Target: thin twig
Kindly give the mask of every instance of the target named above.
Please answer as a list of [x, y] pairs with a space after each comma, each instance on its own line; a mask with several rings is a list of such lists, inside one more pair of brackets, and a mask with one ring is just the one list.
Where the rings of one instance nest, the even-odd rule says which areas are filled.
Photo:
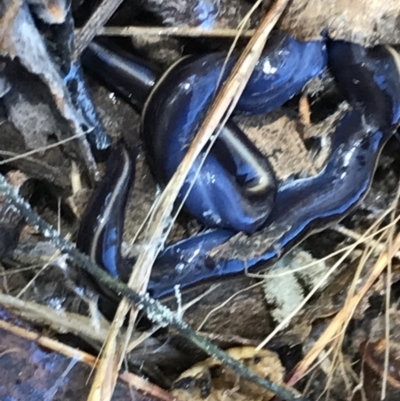
[[262, 378], [242, 364], [227, 354], [207, 339], [197, 334], [192, 328], [182, 321], [169, 309], [157, 301], [151, 298], [147, 295], [138, 294], [123, 283], [115, 279], [104, 271], [87, 256], [79, 251], [69, 242], [59, 235], [55, 229], [32, 210], [29, 205], [15, 190], [7, 181], [4, 176], [0, 174], [0, 192], [4, 195], [7, 202], [15, 206], [27, 223], [32, 225], [61, 250], [69, 255], [73, 262], [90, 274], [103, 285], [116, 293], [129, 299], [147, 314], [149, 319], [164, 326], [169, 325], [175, 329], [190, 340], [209, 355], [219, 360], [240, 376], [253, 382], [275, 393], [280, 397], [289, 401], [306, 401], [306, 399], [299, 396], [295, 390], [285, 386], [279, 385], [266, 378]]
[[309, 367], [315, 360], [328, 343], [337, 336], [348, 316], [353, 313], [355, 309], [370, 288], [386, 267], [393, 256], [400, 248], [400, 232], [394, 240], [392, 247], [389, 248], [387, 252], [382, 253], [372, 269], [370, 274], [363, 286], [351, 299], [350, 298], [343, 309], [336, 315], [322, 335], [303, 359], [296, 367], [292, 376], [289, 381], [289, 385], [293, 385], [299, 381], [304, 375]]
[[[385, 302], [386, 306], [385, 311], [385, 335], [386, 343], [384, 359], [384, 369], [383, 373], [382, 382], [381, 398], [382, 400], [386, 399], [386, 390], [389, 374], [389, 368], [390, 346], [391, 348], [390, 339], [390, 311], [392, 276], [392, 261], [390, 260], [387, 268], [386, 287]], [[397, 207], [400, 197], [400, 185], [398, 185], [395, 198], [392, 204], [394, 205], [391, 215], [391, 221], [393, 221], [397, 218], [395, 214], [397, 210], [396, 205]], [[392, 249], [393, 243], [393, 239], [395, 232], [395, 227], [393, 226], [389, 229], [388, 240], [388, 247]]]
[[223, 118], [228, 118], [240, 96], [258, 59], [269, 33], [286, 6], [288, 0], [278, 0], [264, 19], [256, 34], [249, 42], [247, 49], [240, 58], [233, 70], [230, 77], [225, 83], [214, 104], [209, 111], [186, 155], [160, 197], [156, 209], [153, 213], [154, 217], [152, 226], [149, 230], [144, 242], [152, 246], [140, 251], [135, 267], [136, 271], [148, 270], [153, 265], [158, 253], [164, 245], [166, 228], [171, 225], [171, 213], [173, 205], [195, 160], [210, 138]]
[[[387, 230], [382, 233], [378, 241], [370, 242], [370, 249], [367, 248], [359, 264], [345, 303], [343, 307], [314, 346], [298, 365], [295, 370], [289, 382], [292, 385], [304, 375], [306, 371], [318, 356], [318, 350], [322, 351], [326, 345], [334, 339], [336, 346], [336, 351], [333, 360], [337, 359], [339, 344], [343, 342], [345, 331], [357, 305], [375, 281], [386, 267], [389, 269], [392, 258], [398, 253], [400, 241], [399, 240], [400, 233], [396, 238], [397, 243], [393, 243], [393, 239], [395, 226], [393, 223], [397, 222], [400, 217], [395, 215], [400, 195], [400, 185], [397, 191], [396, 196], [391, 205], [382, 215], [391, 214], [391, 224], [387, 226]], [[374, 247], [378, 245], [384, 236], [388, 236], [389, 240], [386, 245], [385, 252], [382, 250], [379, 259], [375, 264], [369, 276], [360, 291], [356, 293], [356, 285], [361, 275], [361, 271], [365, 264], [365, 262], [375, 251]], [[384, 257], [388, 258], [386, 264], [381, 263]]]
[[93, 39], [94, 37], [98, 35], [100, 31], [109, 19], [115, 12], [122, 3], [123, 0], [103, 0], [102, 2], [87, 22], [75, 37], [73, 59], [77, 60], [88, 45]]
[[[259, 344], [257, 348], [260, 349], [266, 346], [276, 334], [289, 324], [293, 317], [297, 315], [300, 311], [318, 290], [327, 280], [341, 264], [351, 253], [357, 246], [360, 243], [364, 242], [367, 235], [377, 227], [379, 223], [388, 212], [385, 212], [380, 218], [376, 220], [355, 243], [348, 246], [346, 251], [336, 262], [324, 275], [319, 281], [308, 293], [304, 298], [284, 320], [278, 324], [270, 334]], [[308, 266], [314, 265], [322, 260], [311, 262]], [[290, 272], [296, 271], [300, 271], [303, 267], [296, 269], [290, 269]], [[267, 273], [266, 277], [270, 276]], [[323, 258], [326, 259], [327, 257]]]
[[[276, 270], [277, 271], [272, 270], [267, 273], [251, 273], [246, 270], [246, 274], [249, 278], [264, 279], [282, 277], [306, 270], [321, 263], [330, 259], [338, 255], [343, 254], [349, 250], [354, 250], [356, 245], [357, 246], [371, 240], [379, 234], [385, 231], [390, 227], [396, 224], [400, 219], [400, 214], [394, 221], [379, 229], [375, 231], [371, 234], [365, 235], [365, 233], [358, 238], [356, 242], [339, 249], [333, 252], [322, 258], [313, 261], [304, 265], [298, 267], [294, 267], [287, 270], [280, 271]], [[366, 232], [370, 232], [373, 228], [374, 229], [382, 222], [386, 215], [390, 213], [391, 209], [383, 213], [369, 228]]]
[[[341, 361], [343, 357], [342, 348], [347, 328], [354, 313], [350, 312], [345, 316], [346, 320], [343, 321], [339, 331], [333, 340], [331, 349], [333, 354], [331, 359], [329, 372], [327, 373], [328, 379], [323, 392], [329, 394], [334, 378], [334, 372], [338, 367], [343, 372]], [[342, 309], [346, 310], [348, 302], [353, 298], [363, 271], [369, 258], [376, 252], [375, 245], [370, 242], [368, 246], [364, 250], [362, 255], [359, 261], [351, 283], [346, 295], [346, 299]], [[389, 229], [381, 234], [378, 240], [379, 242], [386, 236]], [[348, 391], [351, 386], [347, 386]]]
[[[140, 344], [146, 339], [148, 338], [162, 327], [159, 325], [153, 325], [151, 329], [147, 332], [143, 332], [140, 336], [130, 341], [126, 348], [126, 353], [130, 353]], [[210, 293], [216, 289], [219, 285], [218, 284], [212, 286], [203, 293], [183, 306], [178, 313], [179, 317], [182, 319], [184, 312], [191, 307], [197, 303], [203, 298]]]
[[[25, 328], [16, 326], [8, 322], [0, 320], [0, 329], [5, 330], [17, 336], [36, 343], [48, 349], [83, 363], [91, 367], [95, 366], [97, 358], [96, 357], [81, 350], [69, 346], [47, 337], [31, 331], [26, 330]], [[176, 398], [171, 394], [142, 378], [129, 372], [124, 371], [119, 375], [119, 379], [129, 385], [131, 385], [145, 393], [153, 396], [165, 401], [172, 401]]]
[[195, 27], [166, 27], [162, 26], [158, 27], [130, 26], [126, 26], [124, 27], [103, 27], [98, 33], [98, 35], [115, 36], [163, 36], [186, 37], [212, 37], [233, 38], [238, 36], [245, 37], [250, 37], [254, 35], [255, 31], [254, 29], [240, 31], [236, 29], [221, 28], [219, 29], [207, 29]]
[[228, 304], [236, 297], [244, 292], [248, 291], [261, 285], [262, 285], [262, 282], [258, 282], [254, 284], [253, 284], [242, 289], [236, 292], [231, 296], [225, 300], [209, 311], [198, 327], [197, 326], [197, 331], [200, 332], [201, 330], [212, 315], [222, 308], [226, 306]]
[[[224, 124], [234, 108], [258, 60], [270, 32], [286, 6], [288, 0], [278, 0], [264, 19], [249, 43], [246, 49], [233, 69], [228, 79], [224, 84], [213, 105], [207, 114], [185, 157], [163, 192], [153, 213], [154, 218], [145, 238], [145, 242], [152, 245], [139, 253], [130, 282], [140, 286], [141, 292], [146, 288], [152, 267], [159, 252], [162, 248], [166, 239], [166, 234], [173, 221], [171, 214], [173, 205], [195, 160], [216, 130], [220, 123]], [[122, 310], [126, 309], [125, 305], [120, 305]]]
[[[278, 0], [267, 14], [251, 39], [216, 98], [182, 162], [164, 190], [154, 211], [154, 218], [144, 241], [151, 245], [140, 251], [127, 285], [141, 293], [145, 292], [153, 264], [166, 239], [166, 234], [173, 221], [171, 214], [173, 206], [192, 166], [197, 157], [215, 132], [219, 124], [224, 125], [235, 107], [248, 81], [265, 45], [269, 34], [287, 5], [288, 0]], [[109, 336], [96, 372], [96, 376], [89, 396], [88, 401], [107, 401], [111, 399], [118, 372], [123, 360], [123, 344], [127, 344], [127, 340], [117, 339], [119, 330], [122, 325], [130, 307], [128, 300], [122, 300], [119, 306], [111, 327]], [[129, 318], [135, 321], [139, 309], [133, 308]], [[128, 329], [126, 336], [131, 336]]]
[[[364, 237], [363, 236], [363, 235], [356, 232], [343, 226], [343, 225], [338, 224], [334, 226], [330, 228], [343, 235], [353, 239], [357, 241]], [[388, 245], [382, 242], [379, 242], [371, 238], [368, 242], [375, 248], [375, 252], [382, 252], [386, 250]], [[396, 258], [400, 258], [400, 252], [398, 252], [394, 255]]]
[[[32, 158], [28, 156], [24, 155], [23, 157], [15, 152], [8, 151], [0, 149], [0, 155], [10, 157], [8, 158], [18, 157], [18, 159], [22, 158], [28, 162], [42, 167], [48, 170], [51, 174], [56, 175], [60, 172], [59, 171], [58, 169], [43, 161], [38, 159]], [[8, 163], [12, 160], [8, 159], [5, 159], [7, 160], [2, 160], [0, 164], [3, 164]]]
[[16, 298], [21, 298], [24, 293], [32, 286], [37, 279], [60, 255], [61, 254], [60, 250], [57, 249], [53, 255], [51, 256], [49, 261], [42, 266], [40, 270], [38, 270], [35, 274], [24, 287], [20, 290], [16, 296]]
[[[47, 151], [48, 150], [54, 148], [78, 138], [80, 138], [86, 135], [88, 133], [84, 132], [80, 133], [72, 136], [58, 141], [56, 143], [37, 148], [23, 153], [21, 154], [17, 154], [7, 159], [3, 160], [0, 161], [0, 165], [6, 164], [20, 159], [24, 159], [31, 155], [41, 152]], [[0, 151], [1, 154], [5, 151]]]
[[16, 315], [37, 324], [45, 325], [49, 327], [53, 330], [60, 333], [71, 333], [92, 343], [102, 344], [106, 338], [109, 328], [109, 324], [104, 318], [100, 323], [100, 325], [95, 329], [92, 324], [92, 320], [85, 316], [70, 312], [62, 311], [57, 311], [48, 306], [39, 304], [35, 302], [22, 300], [9, 295], [0, 293], [0, 304], [11, 311]]

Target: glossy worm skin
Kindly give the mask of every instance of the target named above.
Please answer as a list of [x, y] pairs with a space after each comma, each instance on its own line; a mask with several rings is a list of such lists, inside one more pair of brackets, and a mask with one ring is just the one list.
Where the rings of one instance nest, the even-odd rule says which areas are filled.
[[[268, 161], [239, 128], [232, 122], [228, 122], [224, 127], [212, 149], [213, 155], [208, 158], [205, 164], [198, 174], [193, 191], [201, 191], [209, 202], [208, 210], [198, 210], [197, 217], [206, 224], [223, 225], [233, 225], [238, 230], [252, 231], [264, 221], [271, 209], [276, 193], [277, 185], [273, 171]], [[83, 55], [82, 61], [87, 69], [110, 88], [120, 94], [138, 109], [142, 108], [144, 101], [149, 95], [157, 78], [161, 74], [146, 62], [113, 46], [109, 42], [105, 42], [108, 48], [99, 43], [92, 43]], [[225, 183], [232, 196], [230, 207], [232, 216], [236, 216], [235, 220], [228, 221], [212, 214], [215, 204], [220, 198], [217, 187], [213, 192], [210, 183], [210, 177], [218, 175], [221, 184]], [[165, 83], [166, 79], [169, 85], [179, 86], [180, 78], [179, 67], [177, 64], [159, 80], [158, 87], [162, 86], [169, 89]], [[153, 171], [160, 181], [165, 183], [168, 179], [160, 179], [159, 171], [163, 169], [157, 158], [151, 157]], [[175, 138], [175, 145], [180, 146], [180, 138]], [[203, 75], [197, 70], [198, 76]], [[219, 60], [222, 55], [218, 54]]]
[[[206, 280], [242, 272], [247, 268], [253, 269], [264, 268], [308, 236], [322, 230], [346, 216], [366, 194], [370, 185], [380, 152], [399, 120], [400, 110], [400, 89], [396, 55], [390, 48], [380, 47], [368, 50], [356, 45], [344, 42], [329, 42], [329, 66], [340, 88], [346, 92], [354, 109], [342, 119], [333, 135], [331, 155], [325, 167], [317, 176], [285, 183], [279, 190], [270, 215], [256, 237], [266, 239], [267, 247], [260, 253], [247, 249], [235, 259], [212, 259], [208, 255], [214, 248], [226, 242], [234, 235], [234, 231], [216, 229], [179, 242], [170, 246], [159, 256], [153, 269], [149, 290], [157, 298], [173, 293], [176, 283], [184, 288]], [[111, 260], [110, 268], [108, 259], [102, 255], [109, 251], [104, 240], [91, 243], [90, 236], [100, 238], [96, 233], [99, 228], [93, 223], [106, 216], [88, 207], [88, 217], [82, 221], [81, 230], [89, 240], [86, 252], [102, 261], [102, 265], [114, 275], [124, 277], [128, 274], [123, 264]], [[107, 189], [99, 192], [92, 200], [94, 204], [102, 205], [114, 193], [123, 200], [127, 193], [116, 187], [122, 170], [109, 168], [114, 175], [104, 185]], [[123, 218], [120, 209], [119, 214], [112, 215], [107, 229], [122, 232]], [[114, 247], [112, 254], [115, 261], [121, 257]], [[247, 258], [247, 251], [257, 256]]]
[[91, 197], [80, 225], [77, 240], [77, 248], [88, 255], [97, 263], [108, 271], [112, 276], [124, 278], [121, 273], [124, 262], [121, 257], [121, 247], [124, 224], [125, 210], [129, 191], [134, 180], [135, 170], [135, 151], [129, 148], [120, 140], [113, 148], [109, 157], [105, 174], [103, 178]]
[[111, 42], [104, 41], [92, 42], [83, 53], [81, 60], [85, 68], [89, 70], [91, 74], [112, 90], [116, 92], [141, 112], [144, 104], [161, 73], [157, 68], [144, 60], [115, 46]]
[[[277, 185], [273, 171], [268, 161], [237, 126], [230, 121], [223, 129], [210, 154], [205, 160], [200, 171], [195, 174], [203, 160], [198, 160], [192, 169], [187, 183], [181, 192], [181, 201], [196, 174], [196, 179], [189, 195], [185, 202], [185, 209], [207, 226], [218, 226], [252, 233], [268, 218], [276, 193]], [[166, 184], [183, 157], [196, 129], [212, 99], [225, 57], [222, 53], [199, 57], [189, 57], [178, 63], [159, 79], [143, 114], [143, 134], [153, 171], [159, 182]], [[252, 90], [246, 89], [238, 104], [242, 111], [257, 113], [269, 111], [279, 106], [299, 92], [309, 79], [317, 75], [326, 65], [326, 53], [324, 42], [301, 42], [277, 32], [267, 45], [248, 85]], [[95, 42], [83, 55], [82, 61], [87, 68], [109, 86], [127, 99], [138, 108], [149, 93], [158, 73], [145, 62], [118, 49], [112, 51]], [[234, 62], [233, 57], [226, 67], [226, 76]], [[184, 119], [188, 116], [193, 119], [190, 124]], [[302, 68], [294, 68], [300, 63]], [[169, 126], [175, 122], [175, 127]], [[174, 153], [174, 157], [167, 156]]]
[[[212, 102], [221, 77], [223, 82], [231, 70], [237, 58], [231, 57], [224, 68], [226, 54], [218, 53], [197, 57], [188, 57], [181, 60], [159, 80], [145, 105], [142, 116], [142, 131], [144, 140], [159, 182], [166, 184], [171, 178], [184, 157], [191, 142]], [[238, 153], [242, 150], [242, 162], [236, 164], [235, 174], [229, 174], [220, 152], [213, 152], [205, 157], [199, 174], [197, 174], [202, 161], [202, 156], [195, 162], [180, 193], [179, 201], [185, 200], [185, 209], [208, 227], [220, 227], [252, 233], [264, 223], [270, 213], [275, 194], [275, 188], [271, 188], [269, 174], [255, 173], [259, 178], [254, 183], [254, 172], [262, 159], [258, 157], [256, 150], [249, 147], [237, 146]], [[235, 110], [253, 114], [266, 113], [282, 105], [300, 91], [309, 80], [319, 74], [326, 66], [326, 51], [324, 41], [300, 42], [286, 35], [276, 34], [268, 42], [243, 94]], [[246, 170], [253, 165], [251, 171]]]
[[[203, 200], [203, 210], [198, 210], [195, 216], [207, 225], [226, 226], [249, 232], [254, 231], [266, 218], [271, 209], [276, 193], [277, 186], [274, 174], [268, 161], [237, 126], [233, 122], [229, 122], [223, 129], [213, 148], [212, 154], [208, 157], [198, 175], [189, 202], [200, 192]], [[83, 55], [82, 61], [86, 68], [109, 87], [116, 91], [137, 108], [143, 107], [143, 100], [147, 98], [156, 80], [157, 71], [147, 63], [107, 43], [113, 50], [107, 48], [98, 43], [92, 43]], [[169, 85], [177, 87], [180, 83], [182, 70], [179, 62], [158, 81], [158, 94], [164, 90], [170, 90]], [[159, 175], [162, 165], [157, 156], [152, 158], [152, 168], [160, 182], [168, 182], [168, 176]], [[221, 203], [221, 210], [225, 201], [228, 205], [229, 214], [220, 216], [214, 213], [215, 205]], [[172, 139], [179, 148], [186, 145], [181, 143], [181, 137], [173, 138], [166, 136], [167, 130], [163, 130], [160, 134], [168, 141]], [[199, 64], [195, 62], [190, 72], [198, 74], [200, 86], [204, 74], [197, 70]], [[149, 136], [146, 129], [145, 142], [149, 145]], [[219, 177], [218, 184], [212, 181], [215, 176]], [[264, 73], [264, 78], [273, 81], [269, 75]], [[148, 110], [151, 114], [154, 104], [154, 100]], [[227, 191], [231, 194], [231, 199], [225, 196]], [[222, 55], [218, 54], [218, 60], [222, 62]], [[153, 151], [148, 147], [150, 155], [154, 156]], [[281, 80], [281, 76], [276, 74], [277, 81]], [[185, 109], [179, 118], [184, 118]], [[277, 43], [286, 44], [281, 39]], [[192, 177], [196, 171], [193, 167], [192, 172]], [[160, 107], [160, 101], [155, 106]], [[202, 160], [197, 161], [198, 166]], [[281, 38], [280, 34], [275, 38]]]
[[[287, 251], [311, 234], [316, 233], [339, 221], [350, 212], [365, 195], [369, 187], [380, 150], [390, 136], [381, 131], [373, 132], [367, 139], [363, 123], [363, 115], [358, 111], [346, 116], [337, 127], [334, 140], [338, 146], [333, 150], [329, 162], [321, 173], [315, 177], [291, 182], [280, 189], [270, 216], [261, 231], [256, 233], [257, 238], [263, 232], [263, 238], [269, 239], [269, 243], [263, 251], [255, 257], [246, 257], [243, 251], [241, 257], [232, 260], [212, 259], [208, 257], [208, 253], [231, 238], [234, 233], [224, 230], [218, 230], [185, 240], [168, 247], [159, 257], [153, 269], [152, 280], [148, 287], [149, 292], [156, 298], [171, 294], [178, 283], [182, 289], [207, 280], [242, 272], [246, 269], [254, 270], [268, 267]], [[251, 254], [251, 244], [245, 250]]]
[[246, 258], [253, 250], [247, 247], [244, 256], [233, 260], [212, 259], [207, 256], [211, 250], [227, 241], [233, 234], [227, 231], [217, 230], [184, 240], [167, 248], [159, 257], [153, 269], [152, 280], [148, 288], [153, 297], [161, 297], [172, 293], [176, 284], [184, 288], [205, 280], [242, 272], [246, 269], [266, 268], [287, 251], [310, 235], [325, 229], [331, 224], [339, 221], [357, 206], [369, 189], [381, 150], [399, 123], [400, 109], [400, 80], [398, 56], [392, 49], [381, 46], [371, 49], [365, 49], [358, 45], [344, 42], [331, 42], [329, 46], [329, 67], [334, 74], [339, 87], [348, 95], [354, 109], [342, 118], [333, 135], [331, 155], [324, 169], [314, 177], [291, 181], [280, 188], [270, 216], [261, 230], [255, 236], [271, 240], [265, 250], [256, 257]]

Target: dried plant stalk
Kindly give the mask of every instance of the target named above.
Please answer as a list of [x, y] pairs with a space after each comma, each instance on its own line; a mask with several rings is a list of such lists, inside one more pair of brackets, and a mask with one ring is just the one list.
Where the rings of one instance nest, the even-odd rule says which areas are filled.
[[[153, 264], [166, 239], [166, 234], [173, 223], [171, 216], [173, 205], [192, 165], [217, 128], [220, 123], [224, 124], [236, 105], [248, 81], [265, 45], [269, 34], [286, 7], [288, 0], [278, 0], [267, 14], [236, 64], [206, 116], [185, 157], [163, 192], [153, 214], [154, 218], [144, 241], [152, 246], [144, 248], [139, 254], [133, 271], [128, 282], [128, 286], [135, 289], [140, 293], [145, 293]], [[105, 345], [103, 355], [98, 367], [88, 401], [106, 401], [111, 399], [117, 377], [117, 373], [122, 363], [124, 348], [127, 344], [126, 338], [117, 340], [119, 331], [130, 308], [130, 303], [126, 300], [122, 300], [113, 321], [108, 339]], [[133, 307], [130, 318], [133, 323], [136, 319], [138, 309]]]

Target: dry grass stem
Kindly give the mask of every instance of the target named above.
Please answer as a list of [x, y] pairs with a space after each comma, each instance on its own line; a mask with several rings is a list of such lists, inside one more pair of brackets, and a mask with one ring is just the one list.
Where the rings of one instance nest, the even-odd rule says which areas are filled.
[[24, 219], [42, 233], [45, 238], [49, 238], [54, 245], [68, 255], [71, 259], [85, 271], [90, 274], [114, 292], [131, 300], [131, 302], [141, 308], [153, 322], [172, 327], [189, 339], [208, 354], [230, 368], [239, 376], [251, 381], [289, 401], [307, 401], [304, 397], [300, 396], [297, 391], [274, 382], [266, 377], [262, 377], [228, 354], [206, 338], [198, 334], [167, 307], [147, 295], [139, 294], [122, 282], [114, 278], [94, 263], [92, 259], [79, 251], [68, 241], [64, 238], [48, 223], [32, 210], [30, 205], [21, 197], [4, 176], [0, 174], [0, 191], [4, 196], [7, 202], [16, 208]]
[[203, 327], [209, 318], [216, 312], [231, 302], [234, 298], [242, 293], [259, 286], [263, 283], [259, 282], [242, 289], [238, 291], [228, 298], [223, 302], [218, 305], [209, 312], [208, 313], [200, 324], [197, 329], [197, 331], [200, 331]]
[[[162, 194], [155, 210], [153, 223], [149, 228], [144, 242], [151, 245], [140, 251], [134, 269], [127, 285], [140, 293], [145, 293], [153, 264], [166, 239], [165, 233], [171, 226], [171, 214], [173, 205], [193, 163], [209, 140], [224, 117], [228, 118], [235, 106], [258, 60], [269, 34], [287, 5], [288, 0], [277, 0], [262, 22], [235, 66], [230, 76], [224, 84], [215, 102], [208, 112], [206, 117], [183, 160]], [[119, 330], [130, 307], [130, 302], [125, 299], [119, 305], [116, 316], [112, 324], [109, 336], [96, 372], [95, 379], [88, 400], [93, 401], [106, 401], [111, 399], [117, 377], [117, 373], [123, 360], [124, 350], [116, 345]], [[134, 322], [138, 313], [137, 308], [133, 308], [130, 317]], [[128, 344], [127, 340], [119, 339], [119, 343]]]
[[[392, 269], [392, 261], [390, 258], [387, 268], [386, 283], [385, 306], [385, 337], [386, 343], [384, 359], [384, 368], [382, 380], [381, 399], [383, 401], [386, 397], [386, 389], [389, 375], [388, 374], [389, 367], [390, 345], [390, 310]], [[395, 231], [395, 227], [394, 226], [389, 229], [388, 238], [388, 248], [391, 249], [393, 245], [393, 239]], [[397, 205], [400, 198], [400, 184], [397, 189], [395, 199], [392, 205]], [[395, 221], [396, 217], [395, 215], [396, 211], [396, 208], [393, 208], [391, 215], [391, 221]]]
[[[85, 352], [66, 345], [50, 338], [14, 325], [8, 322], [0, 320], [0, 328], [9, 332], [17, 336], [33, 342], [45, 348], [63, 355], [67, 357], [83, 363], [94, 368], [97, 358], [94, 356]], [[129, 385], [145, 393], [164, 401], [172, 401], [176, 399], [169, 393], [144, 379], [126, 371], [119, 374], [119, 379]]]
[[[59, 172], [56, 168], [41, 160], [33, 158], [28, 156], [24, 153], [23, 155], [14, 152], [3, 150], [0, 149], [0, 156], [6, 156], [9, 158], [6, 160], [2, 160], [1, 163], [4, 164], [12, 161], [16, 159], [10, 159], [16, 157], [19, 159], [23, 159], [33, 164], [41, 166], [48, 170], [53, 174], [55, 175], [59, 173]], [[32, 152], [36, 153], [36, 150]]]
[[[343, 360], [342, 345], [344, 341], [346, 330], [352, 318], [352, 314], [349, 314], [343, 323], [341, 329], [337, 334], [333, 340], [333, 344], [331, 348], [333, 353], [332, 361], [330, 364], [330, 369], [328, 373], [328, 378], [324, 392], [329, 393], [334, 376], [334, 372], [338, 366], [343, 370], [343, 363], [340, 362]], [[347, 294], [345, 304], [343, 308], [345, 308], [346, 304], [353, 298], [357, 289], [357, 285], [362, 276], [362, 273], [366, 264], [369, 259], [376, 251], [374, 244], [372, 244], [365, 249], [360, 259], [358, 264]], [[380, 242], [387, 233], [387, 230], [381, 234], [379, 240]], [[347, 379], [347, 378], [342, 371], [342, 376]], [[350, 385], [346, 386], [349, 390]]]
[[[331, 228], [339, 233], [344, 235], [357, 241], [364, 237], [360, 234], [341, 225], [337, 225]], [[374, 247], [375, 252], [384, 252], [387, 248], [387, 244], [375, 240], [371, 238], [372, 236], [368, 237], [370, 238], [364, 238], [363, 242], [367, 242], [372, 246]], [[399, 259], [400, 259], [400, 252], [398, 252], [393, 256], [395, 257]], [[382, 229], [386, 230], [389, 226], [387, 226]], [[372, 235], [375, 236], [379, 232], [376, 232]], [[390, 226], [391, 227], [395, 227], [392, 223]]]
[[370, 288], [386, 267], [393, 256], [400, 248], [400, 232], [394, 240], [392, 246], [384, 253], [382, 253], [372, 269], [362, 288], [350, 298], [342, 309], [333, 319], [323, 334], [318, 340], [313, 347], [303, 359], [296, 367], [292, 376], [289, 381], [289, 385], [293, 385], [304, 376], [308, 369], [322, 351], [342, 330], [343, 325], [353, 313], [357, 306]]
[[[364, 234], [353, 238], [356, 242], [331, 253], [323, 258], [316, 260], [304, 265], [284, 271], [270, 271], [266, 273], [254, 273], [246, 272], [246, 275], [251, 278], [266, 279], [271, 278], [282, 277], [286, 275], [291, 275], [294, 273], [306, 270], [324, 261], [331, 259], [331, 258], [344, 253], [350, 250], [352, 252], [358, 245], [363, 244], [372, 239], [379, 234], [385, 231], [390, 227], [394, 226], [400, 219], [400, 215], [392, 222], [368, 235], [367, 234], [377, 227], [388, 214], [390, 213], [391, 209], [383, 213]], [[376, 246], [380, 247], [377, 240], [376, 242]], [[400, 253], [400, 252], [397, 252], [396, 255]], [[383, 248], [384, 251], [387, 248]], [[348, 256], [351, 253], [347, 253]]]
[[36, 343], [39, 345], [68, 357], [92, 366], [96, 361], [96, 357], [85, 352], [74, 348], [47, 337], [35, 332], [25, 329], [25, 328], [16, 326], [6, 321], [0, 320], [0, 328], [16, 335], [17, 336]]
[[[289, 323], [299, 312], [317, 291], [326, 281], [329, 277], [332, 274], [360, 243], [363, 243], [370, 232], [373, 231], [375, 236], [377, 231], [374, 231], [383, 218], [393, 210], [391, 207], [389, 210], [385, 211], [357, 241], [346, 248], [346, 252], [341, 257], [328, 271], [311, 290], [304, 299], [282, 322], [261, 342], [257, 348], [260, 349], [264, 347], [276, 334], [289, 324]], [[302, 270], [320, 262], [319, 260], [296, 269], [292, 269], [288, 272], [279, 273], [269, 273], [263, 276], [266, 277], [273, 276], [271, 277], [281, 276], [285, 274], [291, 274], [295, 271]], [[327, 259], [333, 255], [332, 254], [322, 259], [323, 260]], [[396, 220], [397, 222], [400, 218], [399, 215]], [[339, 253], [343, 253], [341, 249]], [[339, 252], [335, 252], [336, 255]]]
[[56, 250], [56, 252], [50, 258], [49, 262], [48, 262], [42, 266], [42, 267], [33, 277], [19, 292], [15, 297], [20, 298], [33, 284], [39, 276], [43, 274], [48, 267], [61, 255], [61, 251], [60, 250]]
[[[16, 155], [0, 161], [0, 165], [2, 165], [21, 159], [28, 158], [28, 156], [48, 150], [59, 146], [75, 139], [85, 136], [88, 132], [82, 132], [80, 133], [72, 136], [56, 142], [56, 143], [37, 148], [22, 154], [18, 154]], [[39, 164], [44, 163], [37, 160], [34, 161]], [[6, 151], [0, 151], [0, 153], [4, 153]], [[50, 166], [49, 167], [53, 169], [55, 168], [51, 166]]]
[[61, 311], [57, 311], [50, 307], [30, 301], [21, 300], [10, 295], [0, 293], [0, 305], [12, 311], [15, 315], [23, 318], [36, 324], [40, 323], [51, 328], [58, 333], [71, 333], [87, 341], [102, 344], [105, 340], [110, 326], [106, 320], [102, 320], [100, 326], [95, 329], [92, 324], [92, 320], [85, 316], [69, 312]]
[[[337, 366], [341, 366], [339, 361], [346, 330], [351, 319], [356, 306], [353, 308], [347, 306], [355, 301], [357, 285], [362, 276], [362, 271], [370, 257], [379, 250], [381, 254], [389, 249], [393, 249], [393, 239], [395, 224], [399, 221], [400, 216], [396, 216], [396, 208], [400, 195], [400, 185], [391, 207], [385, 212], [385, 216], [390, 213], [391, 217], [391, 223], [382, 229], [374, 232], [375, 236], [378, 232], [382, 232], [378, 240], [374, 240], [364, 241], [367, 246], [363, 253], [354, 276], [350, 287], [348, 291], [345, 304], [342, 309], [343, 313], [342, 316], [343, 320], [338, 322], [338, 328], [335, 336], [330, 339], [327, 335], [327, 343], [333, 342], [331, 348], [334, 352], [331, 364], [331, 368], [329, 373], [325, 391], [329, 391], [330, 385], [333, 379], [333, 373]], [[387, 287], [390, 288], [390, 283], [391, 278], [390, 269], [392, 257], [399, 253], [396, 249], [388, 261]], [[386, 337], [389, 338], [389, 314], [386, 312], [385, 321], [385, 327]], [[385, 375], [383, 375], [382, 397], [385, 398]], [[373, 281], [369, 281], [362, 287], [366, 292], [369, 288], [368, 283], [374, 284]], [[389, 292], [390, 299], [390, 289], [386, 291], [386, 298], [387, 310], [389, 302], [387, 294]], [[310, 371], [310, 366], [314, 361], [308, 362], [308, 371]], [[389, 353], [389, 345], [387, 346], [385, 355]], [[387, 238], [386, 243], [382, 242], [385, 236]], [[350, 230], [344, 230], [348, 235]], [[305, 375], [305, 370], [301, 373]], [[303, 362], [309, 356], [307, 355]], [[325, 333], [321, 338], [325, 337]]]
[[82, 53], [93, 39], [99, 32], [103, 27], [109, 19], [115, 12], [122, 3], [123, 0], [103, 0], [96, 10], [87, 22], [75, 37], [73, 59], [75, 60], [79, 59], [79, 58]]
[[196, 27], [166, 27], [162, 26], [158, 27], [126, 26], [124, 27], [103, 27], [98, 33], [98, 35], [115, 36], [162, 36], [185, 37], [220, 37], [233, 38], [238, 36], [245, 37], [249, 37], [253, 36], [255, 31], [253, 29], [249, 30], [240, 31], [236, 29], [220, 28], [222, 29], [204, 29]]
[[[152, 335], [163, 326], [159, 325], [153, 325], [151, 329], [147, 332], [143, 332], [139, 337], [134, 339], [135, 340], [130, 341], [126, 348], [126, 353], [130, 352], [134, 349], [141, 343]], [[181, 307], [180, 310], [181, 316], [191, 307], [197, 303], [206, 296], [212, 292], [219, 287], [219, 283], [215, 285], [213, 285], [203, 293]]]

